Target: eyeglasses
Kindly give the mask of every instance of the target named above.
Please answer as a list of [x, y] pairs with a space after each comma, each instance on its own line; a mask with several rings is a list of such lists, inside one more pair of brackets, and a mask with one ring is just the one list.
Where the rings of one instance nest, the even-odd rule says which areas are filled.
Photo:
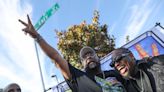
[[115, 63], [120, 61], [125, 57], [129, 55], [129, 53], [124, 53], [126, 54], [122, 54], [117, 56], [113, 58], [112, 57], [112, 62], [110, 64], [111, 67], [114, 67]]

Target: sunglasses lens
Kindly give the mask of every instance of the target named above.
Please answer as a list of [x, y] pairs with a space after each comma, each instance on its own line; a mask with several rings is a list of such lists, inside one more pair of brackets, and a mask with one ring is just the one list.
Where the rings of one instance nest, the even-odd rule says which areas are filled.
[[120, 61], [123, 57], [124, 56], [115, 56], [117, 57], [113, 58], [111, 63], [110, 64], [111, 68], [112, 66], [113, 68], [115, 63]]

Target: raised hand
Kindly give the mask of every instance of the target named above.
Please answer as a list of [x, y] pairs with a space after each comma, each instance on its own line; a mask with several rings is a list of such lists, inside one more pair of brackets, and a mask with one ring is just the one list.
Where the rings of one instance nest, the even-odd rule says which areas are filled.
[[30, 19], [29, 16], [30, 15], [27, 15], [28, 23], [26, 23], [23, 21], [19, 19], [19, 23], [20, 21], [25, 27], [25, 28], [21, 30], [25, 32], [26, 35], [28, 33], [31, 37], [36, 38], [37, 38], [38, 33], [37, 32], [32, 24]]
[[35, 29], [31, 22], [31, 21], [28, 15], [27, 14], [28, 22], [29, 23], [26, 23], [23, 21], [19, 19], [19, 23], [20, 21], [25, 27], [25, 28], [21, 30], [25, 32], [25, 34], [28, 34], [34, 38], [37, 43], [38, 43], [41, 48], [47, 55], [48, 56], [51, 58], [56, 65], [57, 66], [58, 66], [61, 71], [63, 75], [66, 79], [70, 79], [71, 77], [71, 76], [68, 65], [67, 61], [63, 58], [62, 57], [58, 52], [58, 51], [48, 44], [39, 34]]

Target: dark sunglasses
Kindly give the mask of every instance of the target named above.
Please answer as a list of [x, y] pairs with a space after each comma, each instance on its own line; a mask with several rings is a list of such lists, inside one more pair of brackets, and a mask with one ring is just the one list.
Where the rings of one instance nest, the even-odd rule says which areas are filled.
[[123, 58], [129, 55], [129, 53], [124, 53], [126, 54], [122, 54], [113, 58], [112, 57], [112, 62], [110, 64], [111, 67], [115, 67], [114, 66], [116, 62], [120, 62]]

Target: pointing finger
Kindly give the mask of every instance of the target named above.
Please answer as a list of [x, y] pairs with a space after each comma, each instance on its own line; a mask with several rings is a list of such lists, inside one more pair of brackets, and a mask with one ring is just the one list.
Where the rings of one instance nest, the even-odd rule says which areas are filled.
[[28, 14], [27, 13], [28, 23], [31, 24], [32, 24], [30, 18]]
[[28, 26], [28, 24], [19, 19], [18, 21], [22, 23], [23, 25]]

